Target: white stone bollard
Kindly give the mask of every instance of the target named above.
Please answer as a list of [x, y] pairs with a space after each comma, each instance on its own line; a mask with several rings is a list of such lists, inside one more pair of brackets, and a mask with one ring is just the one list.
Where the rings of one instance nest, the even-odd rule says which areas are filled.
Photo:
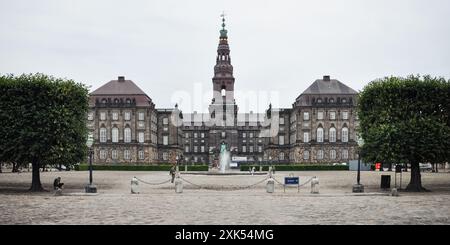
[[311, 193], [314, 194], [319, 194], [319, 179], [315, 176], [314, 176], [311, 181]]
[[135, 177], [133, 177], [131, 181], [131, 193], [134, 194], [139, 194], [139, 183], [137, 178]]
[[274, 180], [270, 178], [267, 182], [266, 187], [266, 189], [267, 193], [273, 193], [274, 191]]
[[181, 179], [179, 178], [178, 177], [175, 181], [175, 189], [176, 193], [182, 193], [183, 191], [183, 184]]

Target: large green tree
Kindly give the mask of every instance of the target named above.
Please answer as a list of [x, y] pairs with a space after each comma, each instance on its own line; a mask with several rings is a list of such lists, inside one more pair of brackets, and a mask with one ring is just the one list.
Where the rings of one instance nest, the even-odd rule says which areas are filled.
[[6, 75], [0, 76], [0, 162], [15, 162], [19, 164], [32, 164], [32, 178], [31, 191], [39, 191], [43, 190], [40, 179], [39, 168], [44, 165], [57, 165], [62, 164], [69, 166], [82, 161], [86, 155], [86, 148], [85, 144], [87, 135], [86, 120], [86, 115], [88, 107], [88, 90], [85, 85], [66, 79], [60, 79], [37, 73], [39, 74], [24, 74], [20, 76]]
[[429, 162], [436, 163], [450, 161], [450, 82], [442, 78], [436, 78], [429, 76], [410, 76], [406, 78], [398, 77], [388, 77], [374, 81], [368, 84], [359, 95], [358, 106], [358, 114], [360, 121], [360, 133], [365, 143], [362, 149], [362, 156], [365, 161], [372, 162], [406, 163], [411, 165], [411, 179], [406, 190], [411, 191], [425, 191], [422, 185], [419, 164]]

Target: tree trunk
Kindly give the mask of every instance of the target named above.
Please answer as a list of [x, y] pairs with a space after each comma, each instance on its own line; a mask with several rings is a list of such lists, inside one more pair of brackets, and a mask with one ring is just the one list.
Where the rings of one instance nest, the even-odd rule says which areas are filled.
[[12, 172], [15, 173], [13, 172], [18, 172], [17, 167], [18, 164], [16, 162], [12, 162]]
[[40, 177], [40, 165], [38, 161], [37, 160], [33, 160], [32, 165], [32, 182], [31, 186], [29, 190], [33, 192], [35, 192], [44, 191], [44, 190], [41, 184]]
[[421, 180], [421, 175], [420, 170], [419, 163], [411, 163], [411, 177], [410, 182], [406, 188], [405, 190], [407, 191], [414, 192], [418, 192], [427, 191], [426, 189], [422, 187]]
[[392, 163], [389, 163], [388, 171], [392, 171]]

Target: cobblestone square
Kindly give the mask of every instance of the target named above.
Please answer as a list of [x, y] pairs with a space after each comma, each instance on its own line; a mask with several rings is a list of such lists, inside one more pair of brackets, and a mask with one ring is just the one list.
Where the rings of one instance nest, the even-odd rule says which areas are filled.
[[[274, 193], [266, 193], [265, 181], [250, 188], [244, 188], [267, 178], [263, 175], [245, 175], [213, 176], [182, 174], [182, 178], [196, 185], [183, 181], [183, 193], [175, 193], [174, 184], [152, 185], [139, 183], [140, 194], [131, 194], [130, 183], [133, 175], [150, 184], [170, 180], [167, 172], [94, 171], [94, 182], [98, 188], [98, 195], [84, 195], [84, 187], [88, 181], [88, 171], [41, 172], [41, 181], [48, 192], [40, 193], [30, 193], [26, 191], [31, 181], [31, 173], [0, 173], [0, 224], [189, 224], [214, 224], [218, 225], [233, 224], [365, 224], [450, 224], [450, 173], [422, 173], [423, 185], [433, 191], [424, 193], [410, 193], [400, 192], [400, 197], [394, 197], [379, 189], [381, 174], [391, 175], [391, 187], [394, 183], [394, 172], [362, 172], [361, 180], [365, 187], [365, 194], [357, 195], [352, 193], [352, 186], [356, 180], [356, 171], [294, 172], [293, 174], [300, 177], [300, 185], [314, 175], [319, 178], [320, 194], [310, 194], [310, 184], [302, 186], [298, 194], [296, 186], [288, 188], [283, 193], [283, 186], [276, 184]], [[64, 196], [54, 196], [51, 190], [53, 179], [60, 175], [64, 184]], [[276, 172], [275, 178], [280, 181], [291, 172]], [[409, 182], [409, 173], [403, 173], [403, 187]]]

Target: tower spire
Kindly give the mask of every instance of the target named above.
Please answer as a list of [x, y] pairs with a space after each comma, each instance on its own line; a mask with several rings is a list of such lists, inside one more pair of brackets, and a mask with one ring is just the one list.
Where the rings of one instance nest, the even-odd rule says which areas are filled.
[[222, 29], [220, 31], [220, 38], [223, 39], [227, 39], [227, 30], [225, 28], [226, 24], [225, 23], [225, 13], [224, 11], [221, 15], [222, 19]]

